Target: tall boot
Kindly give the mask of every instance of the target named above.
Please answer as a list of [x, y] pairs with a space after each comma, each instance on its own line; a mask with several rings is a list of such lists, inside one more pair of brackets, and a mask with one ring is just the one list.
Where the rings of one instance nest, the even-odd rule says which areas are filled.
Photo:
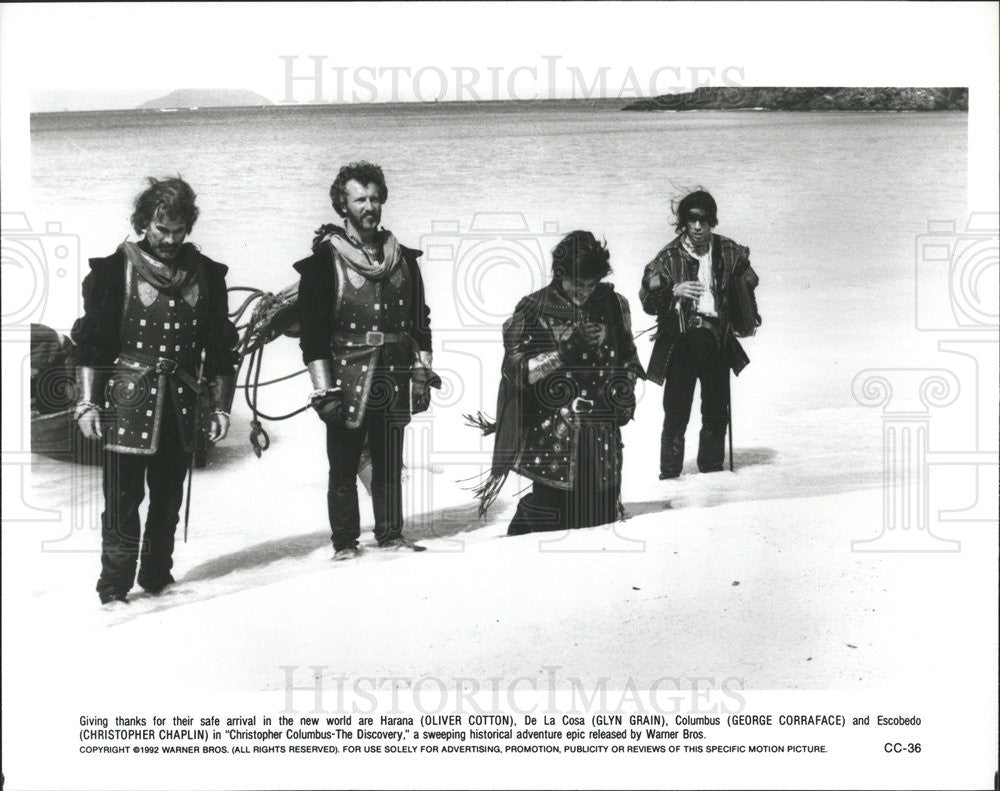
[[353, 476], [349, 481], [336, 479], [331, 476], [328, 492], [328, 512], [332, 535], [332, 542], [335, 550], [353, 548], [360, 534], [360, 519], [356, 481]]
[[683, 466], [685, 443], [684, 433], [669, 433], [665, 431], [661, 434], [660, 479], [677, 478], [680, 474]]
[[137, 580], [139, 585], [149, 593], [158, 593], [175, 581], [171, 573], [176, 528], [176, 524], [161, 525], [151, 524], [147, 520], [140, 556], [140, 562]]
[[377, 541], [381, 546], [402, 536], [403, 525], [402, 504], [402, 486], [398, 477], [394, 480], [383, 481], [373, 478], [372, 485], [372, 497], [373, 513], [375, 520], [374, 533]]
[[699, 448], [697, 460], [699, 472], [711, 472], [722, 471], [724, 467], [726, 426], [703, 426], [700, 432], [699, 441]]

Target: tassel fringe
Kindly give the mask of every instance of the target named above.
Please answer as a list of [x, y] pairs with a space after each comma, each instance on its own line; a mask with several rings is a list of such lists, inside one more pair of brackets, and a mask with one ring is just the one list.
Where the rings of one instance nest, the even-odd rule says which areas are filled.
[[507, 472], [499, 475], [495, 474], [491, 474], [483, 483], [472, 490], [476, 497], [480, 502], [478, 512], [481, 519], [485, 517], [490, 506], [495, 502], [507, 478]]
[[479, 411], [475, 415], [467, 414], [462, 414], [465, 421], [465, 425], [480, 430], [483, 436], [488, 436], [496, 431], [497, 425], [496, 421], [486, 416], [483, 412]]

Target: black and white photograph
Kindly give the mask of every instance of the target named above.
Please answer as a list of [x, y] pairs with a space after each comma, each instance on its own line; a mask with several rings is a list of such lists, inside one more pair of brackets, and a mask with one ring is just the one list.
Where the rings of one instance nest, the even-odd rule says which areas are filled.
[[2, 620], [3, 778], [6, 789], [439, 788], [994, 788], [998, 778], [998, 458], [1000, 354], [997, 3], [319, 3], [5, 3], [0, 6], [3, 418]]

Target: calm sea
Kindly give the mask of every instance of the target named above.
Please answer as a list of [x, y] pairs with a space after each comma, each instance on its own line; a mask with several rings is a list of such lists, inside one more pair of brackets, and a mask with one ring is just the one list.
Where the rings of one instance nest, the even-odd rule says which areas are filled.
[[[748, 245], [762, 281], [760, 296], [765, 323], [755, 351], [786, 374], [785, 392], [822, 401], [831, 387], [830, 367], [853, 359], [859, 344], [891, 345], [913, 329], [914, 240], [932, 219], [961, 219], [965, 215], [967, 114], [703, 112], [685, 113], [621, 112], [617, 103], [540, 102], [475, 104], [316, 106], [158, 112], [65, 113], [33, 116], [31, 127], [34, 212], [79, 236], [83, 257], [108, 255], [129, 231], [130, 203], [148, 175], [182, 174], [197, 190], [202, 213], [191, 239], [231, 268], [230, 283], [276, 290], [295, 280], [290, 264], [308, 254], [313, 228], [334, 218], [327, 191], [340, 164], [363, 157], [383, 165], [390, 190], [382, 221], [406, 244], [424, 249], [423, 269], [437, 328], [496, 339], [498, 324], [523, 294], [544, 284], [548, 253], [560, 234], [583, 227], [608, 240], [616, 285], [633, 302], [636, 330], [649, 325], [635, 298], [644, 264], [672, 237], [670, 199], [699, 184], [714, 192], [721, 210], [718, 231]], [[846, 394], [838, 380], [836, 403]]]

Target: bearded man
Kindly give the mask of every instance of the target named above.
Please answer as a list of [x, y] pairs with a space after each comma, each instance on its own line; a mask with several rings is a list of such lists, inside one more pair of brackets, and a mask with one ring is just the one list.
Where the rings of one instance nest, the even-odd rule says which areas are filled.
[[[228, 317], [226, 266], [211, 260], [186, 240], [199, 216], [194, 190], [181, 178], [149, 179], [149, 187], [136, 198], [130, 223], [142, 240], [124, 242], [111, 257], [90, 259], [91, 270], [83, 282], [84, 314], [72, 329], [80, 399], [74, 415], [85, 438], [104, 440], [101, 571], [96, 590], [103, 605], [124, 604], [136, 578], [143, 589], [155, 595], [174, 582], [171, 572], [174, 537], [183, 496], [183, 484], [195, 449], [199, 395], [208, 381], [212, 407], [207, 436], [212, 443], [226, 437], [230, 421], [225, 406], [230, 402], [235, 378], [237, 331]], [[149, 503], [144, 536], [140, 543], [139, 509], [148, 480]]]
[[384, 549], [426, 550], [403, 535], [402, 475], [404, 430], [412, 415], [429, 409], [431, 387], [440, 387], [440, 380], [432, 371], [430, 321], [417, 259], [422, 253], [402, 245], [392, 233], [380, 227], [382, 208], [389, 195], [381, 167], [361, 160], [342, 167], [330, 188], [331, 203], [344, 225], [326, 224], [317, 231], [311, 256], [293, 265], [299, 274], [300, 347], [313, 384], [309, 402], [326, 425], [326, 443], [329, 466], [327, 504], [335, 560], [346, 560], [360, 556], [360, 518], [356, 479], [363, 449], [368, 445], [372, 466], [371, 492], [377, 545]]

